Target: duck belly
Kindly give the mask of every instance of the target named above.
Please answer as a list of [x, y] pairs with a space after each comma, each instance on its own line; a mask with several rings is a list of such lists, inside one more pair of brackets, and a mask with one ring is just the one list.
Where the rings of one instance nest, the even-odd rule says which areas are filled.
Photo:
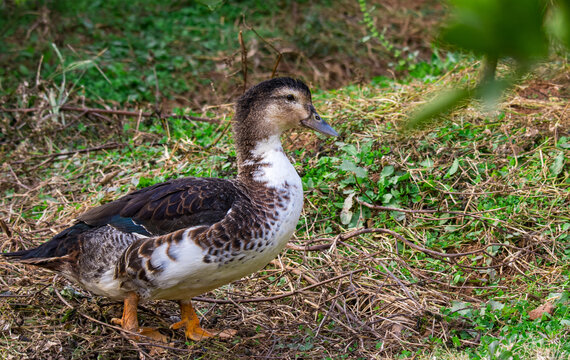
[[157, 249], [156, 255], [151, 260], [154, 266], [159, 264], [161, 271], [151, 280], [154, 285], [149, 287], [148, 297], [152, 299], [185, 300], [212, 290], [258, 271], [264, 267], [279, 254], [286, 244], [292, 234], [294, 229], [289, 228], [278, 231], [279, 235], [271, 239], [264, 238], [250, 240], [239, 250], [221, 251], [215, 256], [209, 251], [200, 247], [192, 242], [187, 242], [179, 252], [180, 256], [178, 260], [174, 261], [166, 256], [167, 249]]
[[[154, 252], [150, 260], [153, 267], [161, 268], [152, 278], [152, 282], [155, 286], [150, 289], [148, 297], [154, 299], [185, 300], [212, 290], [260, 270], [278, 255], [286, 245], [296, 228], [301, 211], [303, 200], [301, 191], [296, 195], [291, 196], [289, 204], [282, 209], [274, 222], [263, 232], [261, 237], [244, 238], [229, 242], [233, 246], [225, 246], [221, 248], [205, 248], [201, 247], [189, 237], [177, 244], [164, 244]], [[192, 233], [190, 228], [185, 234]]]

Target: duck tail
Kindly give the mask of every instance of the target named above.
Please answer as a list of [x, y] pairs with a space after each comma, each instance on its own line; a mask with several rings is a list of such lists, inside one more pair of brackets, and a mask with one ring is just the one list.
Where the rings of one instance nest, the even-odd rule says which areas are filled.
[[64, 230], [55, 236], [50, 240], [34, 248], [0, 254], [4, 257], [10, 260], [42, 267], [55, 271], [61, 271], [65, 264], [76, 255], [78, 248], [78, 235], [90, 227], [83, 223], [78, 223]]
[[18, 261], [20, 261], [27, 258], [31, 256], [30, 254], [34, 252], [37, 248], [33, 248], [35, 249], [30, 249], [17, 251], [13, 252], [3, 253], [1, 255], [11, 260]]

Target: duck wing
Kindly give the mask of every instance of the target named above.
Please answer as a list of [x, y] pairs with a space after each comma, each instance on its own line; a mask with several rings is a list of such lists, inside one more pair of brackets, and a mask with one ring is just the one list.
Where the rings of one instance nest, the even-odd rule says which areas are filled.
[[[93, 243], [102, 248], [114, 249], [117, 257], [137, 238], [161, 235], [185, 228], [201, 225], [210, 225], [219, 221], [225, 216], [238, 196], [243, 196], [242, 192], [232, 180], [212, 178], [182, 178], [154, 185], [128, 194], [116, 200], [92, 209], [81, 215], [75, 224], [59, 233], [50, 240], [35, 248], [2, 254], [7, 257], [60, 272], [77, 263], [79, 257], [86, 257], [82, 252], [89, 250], [94, 251]], [[101, 237], [102, 227], [106, 236]]]
[[163, 235], [184, 228], [201, 225], [210, 225], [221, 220], [229, 210], [237, 197], [241, 193], [231, 180], [212, 178], [182, 178], [150, 186], [126, 195], [114, 201], [92, 209], [81, 215], [78, 220], [88, 225], [95, 227], [110, 225], [121, 231], [129, 233], [136, 233], [146, 236]]

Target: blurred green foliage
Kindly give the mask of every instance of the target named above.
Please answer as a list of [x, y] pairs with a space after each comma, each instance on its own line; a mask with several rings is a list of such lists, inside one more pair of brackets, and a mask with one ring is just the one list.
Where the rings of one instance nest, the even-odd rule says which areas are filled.
[[[533, 63], [548, 58], [552, 38], [570, 48], [570, 0], [547, 1], [543, 0], [450, 0], [451, 18], [443, 27], [440, 36], [440, 41], [450, 47], [473, 53], [485, 59], [480, 82], [474, 88], [456, 89], [442, 93], [431, 102], [419, 109], [409, 120], [406, 127], [410, 129], [418, 127], [436, 117], [452, 110], [471, 100], [482, 100], [489, 105], [497, 101], [504, 90], [511, 86], [530, 70]], [[510, 72], [501, 79], [495, 79], [495, 72], [499, 60], [508, 58], [515, 63]]]
[[498, 58], [507, 57], [526, 62], [547, 56], [548, 52], [548, 41], [543, 24], [546, 11], [545, 3], [541, 0], [451, 0], [450, 2], [453, 7], [453, 16], [449, 23], [445, 26], [441, 34], [442, 40], [447, 43], [468, 51], [472, 51], [478, 55]]

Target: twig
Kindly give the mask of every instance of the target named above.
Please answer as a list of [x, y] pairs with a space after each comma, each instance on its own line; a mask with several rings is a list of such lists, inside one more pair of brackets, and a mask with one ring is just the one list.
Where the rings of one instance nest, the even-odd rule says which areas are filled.
[[153, 72], [155, 80], [155, 108], [157, 112], [159, 112], [161, 99], [161, 94], [160, 92], [158, 78], [156, 70], [156, 66], [153, 66]]
[[250, 26], [245, 23], [245, 16], [243, 20], [244, 25], [247, 29], [251, 31], [261, 40], [278, 54], [277, 58], [272, 71], [271, 77], [272, 79], [275, 75], [276, 71], [281, 59], [282, 59], [283, 54], [268, 41], [259, 34], [254, 28]]
[[300, 246], [295, 244], [289, 243], [285, 246], [289, 249], [291, 249], [297, 251], [319, 251], [328, 250], [332, 245], [332, 243], [328, 243], [319, 245], [307, 246]]
[[442, 210], [412, 210], [399, 208], [395, 208], [376, 205], [370, 204], [361, 200], [357, 198], [357, 202], [371, 209], [383, 211], [393, 211], [413, 214], [428, 213], [438, 213], [451, 214], [463, 217], [472, 217], [480, 220], [485, 222], [490, 226], [495, 228], [504, 233], [510, 233], [502, 228], [496, 225], [491, 223], [490, 221], [495, 221], [500, 223], [506, 228], [512, 231], [518, 232], [522, 236], [530, 236], [522, 230], [514, 227], [507, 223], [506, 221], [498, 219], [488, 219], [478, 214], [486, 213], [484, 212], [470, 213], [458, 211]]
[[278, 66], [282, 57], [282, 53], [279, 52], [279, 53], [273, 68], [271, 77], [274, 78], [276, 73], [277, 69]]
[[272, 301], [282, 298], [292, 296], [297, 294], [325, 284], [358, 273], [365, 271], [365, 269], [360, 269], [358, 270], [354, 270], [326, 280], [316, 283], [300, 289], [277, 295], [268, 297], [263, 297], [244, 299], [233, 299], [227, 300], [208, 298], [198, 297], [194, 297], [193, 300], [204, 302], [220, 304], [246, 303], [250, 303]]
[[134, 345], [137, 349], [140, 352], [151, 359], [155, 359], [152, 356], [140, 348], [140, 345], [146, 345], [177, 350], [180, 351], [186, 351], [183, 349], [178, 349], [169, 347], [165, 345], [153, 342], [145, 343], [139, 343], [125, 336], [126, 334], [140, 338], [142, 338], [153, 341], [153, 339], [136, 332], [130, 331], [117, 326], [112, 325], [98, 320], [94, 318], [75, 309], [75, 307], [70, 304], [65, 300], [57, 290], [55, 285], [57, 277], [56, 275], [53, 280], [54, 291], [56, 295], [63, 304], [69, 308], [74, 310], [80, 315], [88, 320], [104, 326], [118, 331], [123, 337]]
[[[444, 253], [435, 251], [418, 245], [408, 240], [401, 235], [391, 230], [379, 228], [363, 228], [342, 234], [330, 239], [330, 243], [319, 245], [303, 247], [293, 244], [287, 244], [288, 248], [299, 251], [322, 251], [330, 248], [339, 241], [343, 244], [343, 241], [359, 235], [370, 233], [383, 233], [392, 235], [407, 245], [417, 250], [433, 256], [452, 259], [480, 253], [486, 253], [486, 248], [493, 246], [511, 247], [520, 250], [526, 250], [526, 248], [518, 248], [509, 244], [495, 243], [485, 244], [483, 248], [467, 252], [459, 253]], [[482, 267], [477, 267], [459, 264], [454, 264], [460, 267], [472, 269], [485, 269], [496, 268], [506, 266], [515, 261], [516, 257], [507, 262], [503, 262], [499, 264]]]
[[[187, 115], [181, 115], [169, 113], [170, 114], [158, 114], [154, 112], [146, 112], [122, 110], [115, 110], [94, 108], [76, 107], [64, 105], [58, 110], [63, 111], [69, 111], [90, 113], [99, 114], [107, 114], [127, 116], [157, 117], [161, 119], [166, 119], [172, 117], [178, 117], [187, 120], [197, 121], [202, 122], [217, 123], [221, 122], [217, 119], [214, 119], [198, 117]], [[36, 112], [48, 109], [50, 107], [44, 107], [42, 108], [25, 108], [21, 109], [15, 108], [0, 108], [0, 112], [22, 112], [20, 113]]]
[[12, 233], [9, 228], [7, 224], [1, 219], [0, 220], [0, 227], [5, 233], [8, 237], [9, 238], [13, 237], [12, 236]]
[[230, 127], [232, 122], [230, 121], [229, 120], [223, 129], [220, 133], [220, 135], [210, 144], [204, 147], [207, 149], [214, 147], [221, 139], [227, 132]]
[[49, 159], [61, 156], [65, 156], [72, 155], [79, 153], [91, 152], [95, 151], [112, 149], [126, 146], [129, 144], [121, 143], [110, 143], [102, 145], [84, 149], [80, 149], [72, 151], [58, 153], [42, 155], [32, 156], [25, 160], [19, 160], [12, 163], [13, 164], [17, 164], [29, 162], [30, 158], [35, 159], [40, 159], [47, 158]]
[[245, 94], [245, 92], [247, 88], [247, 50], [244, 43], [242, 31], [240, 30], [238, 37], [239, 42], [241, 47], [241, 59], [242, 63], [243, 85], [243, 91]]

